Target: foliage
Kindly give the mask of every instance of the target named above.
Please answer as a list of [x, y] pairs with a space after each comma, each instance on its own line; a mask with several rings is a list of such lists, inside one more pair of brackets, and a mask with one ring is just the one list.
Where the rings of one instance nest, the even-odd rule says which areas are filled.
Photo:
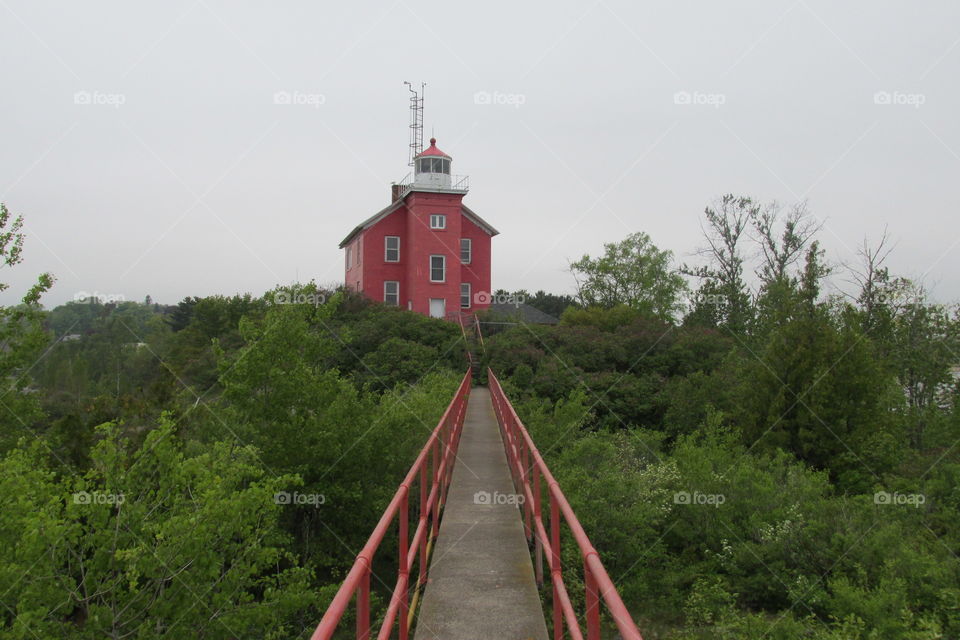
[[[31, 388], [29, 373], [42, 353], [48, 338], [42, 326], [43, 313], [39, 304], [41, 296], [53, 285], [54, 279], [51, 274], [43, 273], [23, 295], [20, 304], [12, 307], [0, 307], [0, 378], [3, 382], [0, 386], [0, 455], [9, 449], [18, 438], [35, 432], [37, 422], [43, 417], [35, 390]], [[24, 240], [22, 216], [14, 218], [4, 203], [0, 203], [0, 264], [11, 269], [21, 262]], [[9, 289], [8, 284], [0, 282], [0, 292]]]
[[[951, 369], [960, 350], [960, 318], [952, 307], [933, 305], [922, 286], [887, 272], [883, 247], [863, 249], [865, 264], [852, 277], [861, 289], [844, 301], [821, 294], [829, 269], [805, 203], [787, 209], [728, 194], [706, 210], [704, 265], [681, 268], [700, 283], [692, 299], [666, 253], [642, 233], [605, 246], [604, 255], [574, 262], [579, 298], [521, 291], [527, 303], [562, 319], [557, 326], [519, 324], [488, 335], [481, 363], [495, 369], [633, 614], [657, 631], [647, 638], [930, 640], [960, 636], [960, 453], [960, 393]], [[325, 290], [312, 283], [280, 287], [261, 295], [189, 297], [174, 306], [89, 299], [42, 312], [38, 300], [53, 281], [44, 274], [16, 307], [2, 309], [0, 424], [0, 638], [303, 637], [316, 622], [454, 392], [463, 371], [464, 335], [459, 326], [375, 303], [347, 290]], [[7, 267], [19, 263], [23, 244], [20, 220], [0, 211], [0, 251]], [[561, 549], [572, 598], [582, 598], [579, 551], [566, 536]], [[376, 571], [388, 576], [399, 565], [393, 547], [378, 553]], [[296, 492], [314, 500], [284, 504], [276, 496]]]
[[681, 308], [681, 297], [687, 289], [684, 279], [671, 268], [672, 252], [657, 249], [648, 235], [637, 231], [618, 243], [608, 243], [604, 245], [604, 255], [595, 258], [585, 255], [569, 266], [576, 281], [579, 301], [583, 306], [598, 306], [607, 308], [622, 304], [666, 320], [672, 318]]
[[[628, 606], [653, 632], [644, 636], [689, 640], [702, 638], [933, 639], [959, 636], [960, 500], [955, 488], [960, 480], [958, 389], [953, 377], [960, 325], [956, 309], [931, 304], [921, 286], [885, 272], [874, 250], [860, 293], [847, 301], [821, 295], [822, 282], [831, 271], [815, 236], [817, 229], [802, 203], [781, 216], [779, 207], [757, 205], [752, 199], [727, 196], [707, 212], [707, 265], [683, 270], [701, 281], [692, 310], [678, 326], [647, 308], [611, 304], [566, 309], [559, 327], [516, 327], [488, 339], [485, 359], [500, 376]], [[757, 290], [750, 292], [744, 279], [746, 242], [757, 243]], [[567, 539], [563, 546], [564, 567], [578, 566], [578, 550]], [[569, 588], [576, 597], [583, 593], [573, 574]]]
[[282, 506], [275, 503], [274, 494], [297, 481], [293, 476], [271, 477], [260, 467], [255, 449], [220, 442], [197, 455], [186, 456], [169, 420], [164, 418], [139, 449], [132, 450], [113, 424], [100, 427], [102, 438], [92, 452], [93, 464], [83, 475], [61, 474], [51, 467], [40, 442], [13, 453], [0, 464], [0, 498], [5, 506], [0, 533], [0, 591], [5, 605], [0, 613], [0, 633], [9, 638], [58, 637], [63, 638], [154, 637], [171, 633], [216, 638], [289, 637], [316, 613], [307, 573], [298, 567], [278, 523]]

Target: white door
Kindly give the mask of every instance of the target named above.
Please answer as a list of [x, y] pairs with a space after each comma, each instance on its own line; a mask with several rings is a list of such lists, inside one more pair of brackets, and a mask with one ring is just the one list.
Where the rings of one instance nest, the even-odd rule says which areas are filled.
[[430, 316], [436, 318], [445, 318], [446, 313], [445, 310], [445, 299], [430, 298]]

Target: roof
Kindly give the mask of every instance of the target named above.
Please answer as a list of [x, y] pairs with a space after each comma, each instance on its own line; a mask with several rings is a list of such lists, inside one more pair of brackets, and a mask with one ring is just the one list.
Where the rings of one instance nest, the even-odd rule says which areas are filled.
[[520, 322], [528, 324], [543, 324], [554, 325], [559, 324], [559, 319], [525, 303], [494, 303], [489, 306], [489, 311], [496, 314], [510, 317], [515, 319]]
[[362, 231], [372, 226], [401, 207], [404, 201], [402, 199], [398, 199], [386, 207], [358, 225], [343, 239], [339, 245], [340, 249], [344, 247], [358, 234]]
[[436, 147], [436, 138], [430, 138], [430, 147], [423, 151], [419, 153], [416, 157], [430, 156], [436, 156], [440, 157], [451, 158], [452, 157], [442, 151]]
[[[357, 236], [361, 232], [373, 226], [380, 221], [403, 206], [405, 202], [405, 198], [395, 201], [391, 204], [356, 226], [339, 244], [339, 248], [343, 248]], [[469, 220], [475, 224], [491, 236], [499, 235], [499, 231], [493, 227], [465, 205], [461, 205], [461, 213]]]
[[500, 232], [493, 227], [465, 205], [461, 205], [461, 210], [464, 215], [475, 224], [492, 236], [498, 235]]

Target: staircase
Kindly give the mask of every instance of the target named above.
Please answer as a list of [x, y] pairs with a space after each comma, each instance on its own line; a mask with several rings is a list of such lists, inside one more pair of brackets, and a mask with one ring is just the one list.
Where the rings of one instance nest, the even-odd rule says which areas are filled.
[[478, 380], [482, 373], [482, 356], [484, 352], [484, 348], [483, 337], [481, 332], [480, 323], [475, 314], [470, 314], [458, 313], [456, 318], [461, 328], [465, 346], [465, 355], [474, 380]]

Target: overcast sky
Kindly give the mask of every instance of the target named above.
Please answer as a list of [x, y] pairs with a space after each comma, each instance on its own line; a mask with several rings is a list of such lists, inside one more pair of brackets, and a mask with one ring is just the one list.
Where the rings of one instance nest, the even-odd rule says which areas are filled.
[[[25, 261], [0, 275], [11, 286], [0, 303], [11, 304], [39, 272], [52, 271], [59, 281], [44, 302], [51, 307], [84, 292], [174, 303], [189, 295], [255, 293], [295, 281], [338, 282], [344, 276], [339, 242], [353, 226], [389, 203], [389, 183], [407, 174], [408, 101], [403, 81], [426, 82], [425, 128], [454, 159], [454, 172], [471, 176], [467, 204], [502, 232], [493, 242], [493, 287], [569, 292], [568, 262], [639, 230], [684, 261], [698, 247], [703, 207], [726, 191], [789, 204], [803, 198], [825, 226], [820, 236], [832, 262], [850, 261], [865, 235], [876, 240], [886, 227], [898, 244], [889, 264], [895, 273], [923, 279], [943, 302], [960, 299], [960, 179], [960, 2], [867, 1], [639, 2], [625, 0], [443, 3], [400, 0], [383, 2], [89, 1], [0, 0], [0, 199], [26, 220]], [[290, 104], [276, 104], [277, 92], [291, 96]]]

